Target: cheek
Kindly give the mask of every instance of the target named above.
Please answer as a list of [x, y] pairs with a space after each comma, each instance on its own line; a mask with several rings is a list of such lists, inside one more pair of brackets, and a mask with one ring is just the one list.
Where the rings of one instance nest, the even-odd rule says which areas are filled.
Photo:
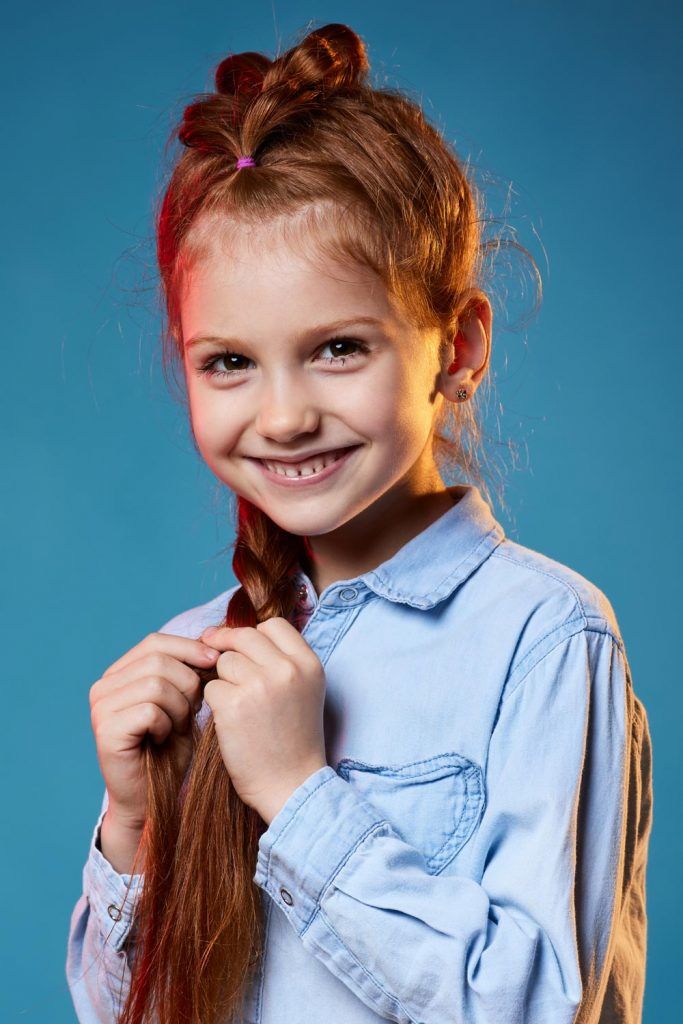
[[216, 453], [229, 451], [239, 436], [239, 425], [236, 408], [228, 406], [224, 395], [217, 391], [199, 388], [194, 388], [189, 395], [189, 409], [192, 428], [195, 439], [203, 453]]
[[385, 435], [391, 433], [402, 418], [402, 410], [409, 396], [408, 386], [400, 367], [387, 360], [381, 365], [377, 365], [367, 372], [359, 374], [355, 379], [348, 378], [335, 406], [339, 408], [340, 416], [361, 434], [380, 442]]
[[416, 443], [424, 443], [425, 432], [431, 422], [433, 410], [426, 397], [425, 391], [409, 375], [396, 373], [377, 377], [360, 393], [353, 395], [348, 404], [347, 416], [350, 422], [377, 442], [384, 442], [406, 450]]

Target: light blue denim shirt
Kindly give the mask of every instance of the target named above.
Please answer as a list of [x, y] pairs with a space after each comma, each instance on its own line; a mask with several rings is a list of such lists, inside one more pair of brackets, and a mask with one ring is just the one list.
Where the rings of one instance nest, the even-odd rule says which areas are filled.
[[[603, 592], [578, 572], [507, 538], [477, 486], [450, 487], [455, 505], [372, 571], [329, 585], [319, 596], [305, 573], [299, 571], [300, 603], [292, 619], [326, 668], [325, 731], [328, 764], [311, 775], [293, 792], [260, 838], [254, 881], [260, 888], [267, 921], [264, 957], [248, 996], [244, 1024], [370, 1024], [381, 1019], [410, 1024], [591, 1024], [641, 1021], [646, 954], [645, 874], [652, 817], [651, 743], [646, 711], [634, 693], [626, 653], [612, 606]], [[83, 872], [83, 891], [72, 912], [65, 970], [80, 1024], [113, 1024], [130, 980], [125, 943], [131, 929], [132, 896], [145, 877], [135, 875], [128, 902], [123, 899], [130, 876], [117, 874], [96, 845], [107, 802], [106, 789]], [[221, 620], [234, 586], [211, 601], [179, 614], [160, 629], [192, 637]], [[211, 713], [204, 703], [200, 723]]]

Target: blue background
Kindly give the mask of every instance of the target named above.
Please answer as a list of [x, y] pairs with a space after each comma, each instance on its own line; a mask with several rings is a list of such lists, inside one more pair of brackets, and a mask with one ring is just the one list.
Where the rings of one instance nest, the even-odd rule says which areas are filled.
[[490, 178], [489, 206], [533, 252], [544, 277], [541, 313], [524, 328], [518, 311], [531, 305], [522, 267], [500, 268], [499, 299], [510, 293], [509, 323], [496, 305], [490, 433], [516, 442], [520, 454], [507, 476], [505, 510], [494, 508], [510, 537], [572, 566], [602, 587], [614, 605], [629, 653], [636, 692], [645, 703], [654, 740], [655, 816], [648, 875], [649, 955], [644, 1021], [662, 1023], [681, 1019], [679, 732], [683, 688], [674, 646], [680, 636], [681, 339], [675, 302], [681, 271], [681, 11], [672, 3], [561, 2], [411, 3], [178, 2], [49, 4], [42, 2], [5, 12], [2, 53], [4, 158], [0, 164], [3, 201], [3, 518], [5, 659], [6, 729], [3, 968], [3, 1020], [59, 1023], [75, 1019], [64, 977], [66, 933], [103, 787], [89, 718], [88, 689], [110, 663], [177, 612], [206, 600], [232, 584], [228, 501], [192, 446], [182, 408], [167, 390], [161, 373], [150, 214], [162, 177], [162, 151], [168, 131], [190, 96], [210, 86], [213, 66], [229, 51], [285, 49], [306, 28], [344, 20], [366, 39], [374, 73], [419, 97], [460, 153]]

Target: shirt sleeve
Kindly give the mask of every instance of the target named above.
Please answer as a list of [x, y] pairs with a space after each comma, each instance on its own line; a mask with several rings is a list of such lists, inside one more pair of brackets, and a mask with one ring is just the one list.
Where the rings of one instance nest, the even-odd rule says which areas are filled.
[[630, 676], [622, 643], [608, 632], [582, 628], [568, 638], [565, 631], [504, 693], [491, 735], [485, 776], [487, 800], [479, 826], [468, 841], [477, 845], [467, 862], [477, 867], [467, 874], [429, 873], [421, 852], [401, 839], [390, 822], [329, 765], [317, 770], [293, 792], [260, 838], [255, 882], [272, 896], [307, 949], [381, 1018], [408, 1024], [500, 1024], [523, 1020], [527, 1024], [564, 1024], [592, 1019], [604, 995], [623, 868], [626, 776], [629, 757]]
[[131, 978], [129, 960], [134, 940], [132, 932], [133, 904], [140, 892], [144, 875], [118, 874], [99, 848], [100, 829], [108, 804], [108, 795], [105, 788], [101, 810], [92, 834], [88, 856], [83, 869], [83, 891], [72, 911], [67, 945], [66, 976], [78, 1021], [82, 1024], [114, 1024], [127, 998]]

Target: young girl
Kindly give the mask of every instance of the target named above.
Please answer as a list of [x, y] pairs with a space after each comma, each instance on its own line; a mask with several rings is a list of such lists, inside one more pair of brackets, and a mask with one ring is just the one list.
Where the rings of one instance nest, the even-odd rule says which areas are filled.
[[[634, 694], [623, 641], [610, 601], [593, 583], [564, 565], [506, 538], [490, 507], [478, 467], [474, 405], [490, 366], [492, 306], [479, 284], [483, 251], [477, 193], [455, 154], [413, 101], [397, 91], [370, 87], [364, 44], [350, 28], [332, 23], [272, 61], [257, 52], [229, 56], [216, 70], [216, 91], [187, 106], [178, 136], [184, 147], [158, 210], [158, 254], [171, 350], [184, 369], [193, 437], [202, 457], [236, 499], [235, 586], [176, 616], [116, 660], [90, 688], [92, 723], [105, 790], [71, 923], [66, 972], [79, 1022], [360, 1024], [386, 1019], [411, 1024], [640, 1022], [646, 950], [645, 872], [652, 811], [650, 734], [644, 707]], [[443, 483], [444, 453], [462, 482]]]

